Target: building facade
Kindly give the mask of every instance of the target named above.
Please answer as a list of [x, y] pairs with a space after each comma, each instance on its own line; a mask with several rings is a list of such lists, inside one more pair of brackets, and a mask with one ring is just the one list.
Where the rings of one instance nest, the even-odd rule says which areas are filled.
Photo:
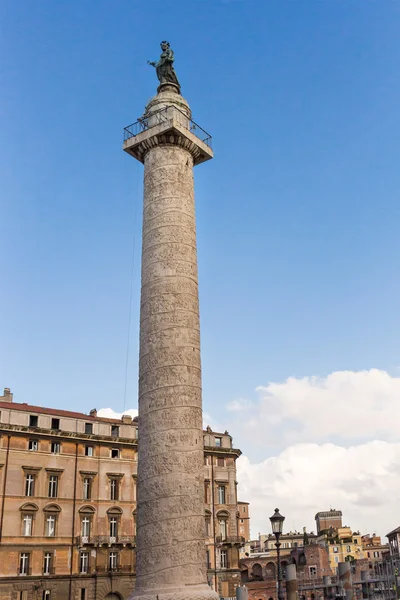
[[322, 533], [331, 529], [337, 529], [342, 527], [342, 511], [333, 509], [328, 510], [330, 511], [320, 511], [315, 515], [315, 519], [317, 527], [317, 533], [318, 535]]
[[[300, 600], [313, 600], [323, 596], [323, 577], [333, 575], [329, 563], [329, 557], [325, 548], [314, 542], [304, 546], [298, 546], [291, 549], [287, 548], [282, 550], [281, 563], [283, 578], [282, 584], [285, 589], [285, 572], [287, 564], [295, 564], [297, 572], [298, 592]], [[249, 600], [277, 600], [277, 588], [276, 584], [277, 572], [277, 555], [270, 556], [265, 552], [257, 556], [253, 555], [240, 560], [241, 578], [242, 584], [248, 588]]]
[[14, 403], [7, 389], [0, 405], [0, 465], [0, 488], [2, 492], [0, 511], [0, 598], [7, 600], [52, 600], [59, 599], [90, 600], [106, 598], [126, 598], [132, 587], [132, 577], [135, 571], [135, 527], [137, 454], [137, 421], [128, 416], [118, 420], [100, 418], [94, 409], [89, 415]]
[[386, 536], [388, 538], [390, 553], [392, 560], [396, 565], [396, 567], [400, 568], [400, 527], [397, 528], [388, 533]]
[[[137, 420], [125, 415], [121, 420], [101, 418], [94, 409], [90, 415], [15, 403], [8, 389], [0, 400], [0, 600], [126, 600], [134, 587], [135, 575], [137, 446]], [[204, 432], [204, 452], [205, 488], [209, 494], [205, 503], [205, 525], [208, 529], [207, 552], [209, 584], [222, 595], [232, 595], [240, 580], [238, 553], [242, 539], [237, 535], [236, 460], [241, 451], [233, 449], [230, 435]]]
[[368, 561], [368, 566], [370, 570], [374, 569], [376, 565], [378, 565], [384, 561], [387, 556], [389, 552], [389, 544], [383, 544], [380, 536], [376, 536], [374, 532], [372, 535], [365, 535], [361, 536], [362, 547], [363, 551], [364, 558]]
[[245, 542], [246, 543], [250, 541], [250, 512], [249, 510], [250, 506], [248, 502], [238, 501], [238, 531], [239, 535], [243, 537]]
[[231, 597], [235, 595], [235, 589], [240, 584], [239, 551], [244, 542], [244, 536], [238, 535], [238, 512], [236, 466], [236, 460], [241, 454], [240, 450], [232, 448], [232, 439], [228, 432], [222, 433], [212, 432], [211, 428], [207, 427], [204, 437], [204, 492], [207, 552], [208, 584], [218, 592], [220, 597]]
[[363, 546], [362, 537], [359, 532], [352, 532], [351, 527], [338, 527], [340, 528], [326, 530], [318, 536], [317, 540], [319, 544], [324, 545], [329, 554], [330, 566], [335, 573], [339, 563], [348, 561], [353, 562], [357, 560], [363, 560], [365, 557]]

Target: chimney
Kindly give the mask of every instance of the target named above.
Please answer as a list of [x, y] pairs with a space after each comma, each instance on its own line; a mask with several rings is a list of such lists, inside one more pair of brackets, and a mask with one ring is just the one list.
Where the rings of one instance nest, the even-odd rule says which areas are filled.
[[90, 411], [90, 416], [95, 417], [97, 417], [97, 409], [95, 408], [91, 410]]
[[124, 424], [131, 425], [132, 423], [132, 417], [129, 415], [122, 415], [122, 421]]
[[4, 388], [4, 392], [3, 396], [0, 396], [0, 402], [13, 402], [13, 395], [11, 392], [10, 388]]

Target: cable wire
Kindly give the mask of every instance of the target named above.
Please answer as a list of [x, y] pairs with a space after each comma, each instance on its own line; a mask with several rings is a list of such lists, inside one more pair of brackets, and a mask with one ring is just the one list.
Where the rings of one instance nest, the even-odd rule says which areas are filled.
[[131, 317], [132, 313], [133, 282], [134, 278], [135, 257], [136, 243], [136, 232], [137, 216], [139, 201], [139, 165], [135, 165], [135, 173], [136, 185], [134, 184], [136, 191], [134, 201], [133, 221], [132, 242], [131, 262], [130, 285], [129, 299], [128, 322], [127, 341], [126, 350], [125, 373], [123, 407], [124, 413], [126, 409], [126, 398], [127, 388], [128, 372], [130, 348]]

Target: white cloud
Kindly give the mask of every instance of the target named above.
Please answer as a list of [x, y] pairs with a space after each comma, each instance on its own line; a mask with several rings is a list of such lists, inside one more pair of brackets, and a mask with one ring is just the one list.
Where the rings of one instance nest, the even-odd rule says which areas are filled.
[[272, 383], [256, 388], [260, 396], [258, 402], [235, 401], [226, 407], [237, 415], [237, 422], [226, 424], [235, 431], [237, 439], [240, 431], [241, 443], [248, 441], [261, 446], [283, 447], [301, 442], [331, 442], [342, 445], [366, 442], [373, 439], [382, 439], [388, 441], [400, 441], [400, 378], [390, 376], [387, 372], [374, 369], [359, 372], [345, 371], [335, 372], [324, 378], [316, 377], [305, 377], [300, 379], [292, 377], [281, 383]]
[[319, 510], [340, 509], [343, 513], [343, 522], [354, 530], [360, 530], [365, 533], [375, 531], [383, 536], [389, 531], [400, 524], [398, 511], [400, 490], [400, 444], [375, 441], [353, 447], [345, 448], [331, 444], [299, 444], [289, 447], [275, 457], [271, 457], [259, 463], [253, 463], [244, 455], [237, 460], [239, 488], [239, 499], [250, 502], [252, 538], [257, 537], [258, 533], [270, 533], [269, 517], [277, 505], [286, 517], [285, 530], [300, 529], [306, 525], [308, 530], [315, 530], [314, 516]]
[[270, 532], [269, 518], [277, 505], [287, 517], [286, 529], [300, 528], [304, 525], [315, 530], [314, 513], [331, 507], [343, 510], [344, 522], [353, 528], [368, 532], [376, 531], [383, 536], [390, 530], [400, 525], [398, 510], [400, 495], [400, 378], [376, 369], [358, 372], [346, 371], [334, 372], [326, 377], [289, 378], [281, 383], [272, 383], [257, 388], [258, 402], [236, 401], [228, 405], [228, 428], [234, 436], [235, 445], [241, 448], [244, 454], [238, 461], [239, 498], [251, 502], [252, 534], [255, 538], [259, 532]]
[[[280, 383], [271, 383], [257, 388], [258, 396], [257, 400], [237, 399], [227, 406], [228, 411], [216, 421], [208, 414], [204, 413], [204, 427], [209, 423], [214, 431], [229, 430], [234, 437], [234, 446], [242, 449], [244, 455], [237, 460], [240, 500], [250, 501], [252, 536], [270, 531], [269, 517], [277, 505], [286, 517], [285, 529], [300, 529], [305, 525], [309, 531], [315, 529], [314, 513], [332, 507], [343, 511], [344, 523], [365, 533], [374, 531], [383, 536], [390, 530], [400, 525], [398, 509], [400, 496], [400, 377], [394, 377], [383, 371], [373, 369], [359, 372], [345, 371], [335, 372], [323, 378], [319, 377], [290, 378]], [[120, 418], [121, 414], [107, 408], [97, 412], [101, 416]], [[137, 416], [137, 409], [131, 409], [125, 413]]]
[[138, 414], [138, 410], [136, 409], [128, 409], [121, 413], [116, 412], [111, 408], [102, 408], [97, 411], [97, 415], [100, 417], [115, 419], [121, 419], [123, 414], [124, 415], [128, 415], [132, 417], [133, 418], [137, 416]]

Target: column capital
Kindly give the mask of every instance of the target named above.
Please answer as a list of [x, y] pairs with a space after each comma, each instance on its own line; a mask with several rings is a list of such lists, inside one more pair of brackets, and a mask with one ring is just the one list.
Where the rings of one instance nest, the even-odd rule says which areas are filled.
[[123, 150], [138, 160], [143, 163], [147, 152], [156, 146], [171, 145], [181, 147], [189, 151], [193, 158], [193, 164], [196, 165], [213, 158], [213, 152], [211, 148], [211, 136], [191, 119], [191, 112], [188, 104], [184, 98], [175, 94], [165, 92], [159, 94], [150, 100], [146, 107], [145, 113], [136, 123], [124, 128], [124, 137]]

